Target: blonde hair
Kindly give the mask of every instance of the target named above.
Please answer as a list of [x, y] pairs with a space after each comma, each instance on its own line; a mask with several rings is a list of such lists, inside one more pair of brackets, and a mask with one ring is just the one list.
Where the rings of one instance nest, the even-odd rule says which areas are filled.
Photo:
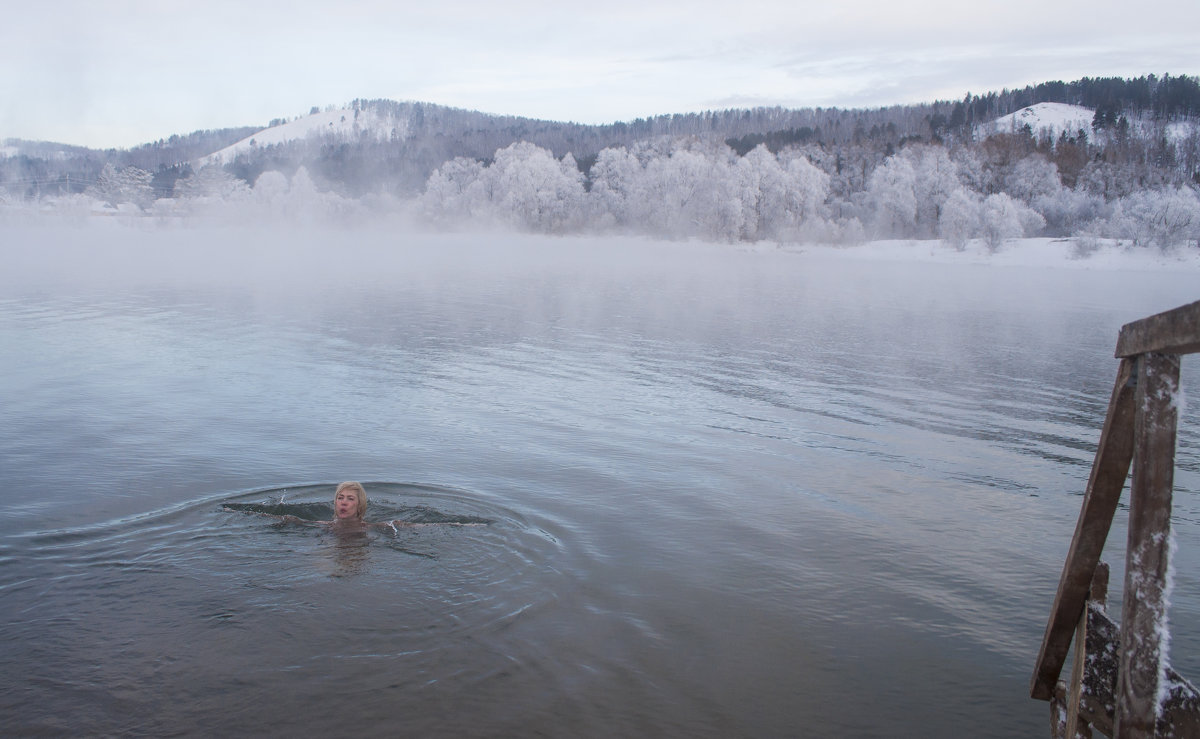
[[347, 490], [354, 490], [357, 494], [357, 518], [362, 519], [367, 508], [367, 496], [364, 488], [360, 483], [352, 481], [347, 481], [339, 484], [335, 491], [334, 497], [336, 501], [337, 494]]

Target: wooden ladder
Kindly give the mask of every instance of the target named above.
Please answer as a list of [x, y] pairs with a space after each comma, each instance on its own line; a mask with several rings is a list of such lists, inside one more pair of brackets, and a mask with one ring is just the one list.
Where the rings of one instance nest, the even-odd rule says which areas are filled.
[[[1057, 738], [1091, 737], [1093, 728], [1113, 738], [1200, 737], [1200, 692], [1167, 666], [1163, 645], [1167, 631], [1166, 594], [1181, 355], [1200, 352], [1200, 305], [1199, 301], [1122, 326], [1115, 354], [1121, 361], [1075, 532], [1067, 556], [1031, 683], [1031, 697], [1051, 702], [1051, 735]], [[1108, 570], [1100, 559], [1131, 466], [1128, 540], [1120, 627], [1105, 612]], [[1058, 681], [1073, 640], [1075, 657], [1069, 683]]]

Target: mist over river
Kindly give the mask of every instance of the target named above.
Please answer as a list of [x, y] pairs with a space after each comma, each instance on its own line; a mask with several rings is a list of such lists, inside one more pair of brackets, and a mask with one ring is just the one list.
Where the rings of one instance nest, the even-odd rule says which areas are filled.
[[[229, 228], [144, 230], [117, 227], [4, 229], [0, 284], [0, 735], [265, 736], [1025, 737], [1047, 735], [1048, 705], [1028, 698], [1029, 680], [1084, 490], [1118, 364], [1112, 354], [1120, 325], [1200, 298], [1196, 271], [1047, 268], [849, 259], [836, 250], [754, 250], [636, 240]], [[1200, 421], [1195, 401], [1181, 413], [1176, 475], [1172, 666], [1200, 678]], [[327, 519], [334, 485], [350, 478], [366, 484], [370, 518], [429, 523], [347, 536], [254, 513], [259, 509]], [[1120, 598], [1126, 515], [1122, 507], [1105, 553]], [[1183, 359], [1184, 392], [1198, 395], [1200, 359]]]

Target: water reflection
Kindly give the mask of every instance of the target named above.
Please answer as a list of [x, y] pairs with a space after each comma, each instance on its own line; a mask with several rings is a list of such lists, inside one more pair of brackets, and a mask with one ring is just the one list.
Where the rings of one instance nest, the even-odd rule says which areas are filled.
[[371, 548], [371, 535], [367, 530], [360, 528], [353, 529], [343, 526], [332, 526], [323, 537], [326, 541], [320, 552], [323, 562], [327, 563], [327, 573], [333, 577], [350, 577], [362, 574], [367, 566]]

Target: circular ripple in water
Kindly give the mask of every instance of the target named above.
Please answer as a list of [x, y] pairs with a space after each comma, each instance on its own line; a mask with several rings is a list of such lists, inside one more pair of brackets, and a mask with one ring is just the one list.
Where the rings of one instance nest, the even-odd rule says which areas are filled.
[[402, 717], [406, 731], [444, 731], [455, 725], [437, 706], [460, 713], [476, 699], [502, 705], [495, 691], [543, 691], [552, 701], [556, 658], [542, 642], [560, 619], [553, 614], [560, 587], [570, 587], [554, 562], [562, 552], [558, 539], [528, 524], [518, 513], [465, 491], [415, 484], [365, 483], [370, 502], [368, 520], [401, 519], [434, 525], [373, 529], [363, 536], [338, 536], [327, 527], [287, 524], [253, 510], [286, 512], [305, 518], [330, 518], [333, 484], [228, 493], [94, 526], [17, 535], [2, 545], [0, 587], [8, 614], [9, 660], [25, 672], [0, 678], [0, 708], [16, 720], [15, 733], [87, 730], [96, 734], [156, 734], [240, 730], [274, 735], [299, 728], [319, 733], [389, 726]]

